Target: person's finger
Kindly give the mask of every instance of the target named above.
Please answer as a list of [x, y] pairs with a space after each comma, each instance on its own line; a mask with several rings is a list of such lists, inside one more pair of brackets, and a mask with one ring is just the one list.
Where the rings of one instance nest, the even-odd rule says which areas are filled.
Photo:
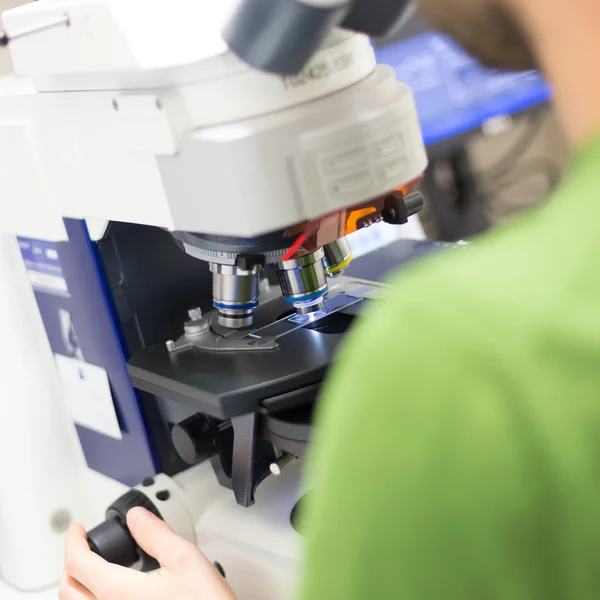
[[202, 571], [204, 563], [212, 568], [211, 564], [204, 556], [197, 547], [179, 536], [163, 521], [148, 511], [139, 506], [130, 510], [127, 515], [127, 524], [130, 531], [141, 548], [150, 555], [157, 559], [162, 566], [168, 569], [181, 569], [193, 565], [195, 569]]
[[69, 528], [66, 535], [65, 554], [65, 567], [68, 575], [75, 579], [85, 587], [93, 592], [95, 587], [94, 582], [105, 578], [104, 570], [106, 563], [102, 558], [90, 550], [85, 529], [79, 524], [72, 524]]
[[68, 575], [78, 582], [92, 593], [92, 597], [101, 595], [108, 585], [132, 586], [139, 581], [141, 574], [129, 569], [109, 563], [90, 550], [85, 530], [80, 524], [72, 524], [67, 532], [66, 541], [65, 567]]
[[59, 588], [59, 600], [96, 600], [89, 590], [88, 590], [82, 585], [66, 573], [64, 573]]

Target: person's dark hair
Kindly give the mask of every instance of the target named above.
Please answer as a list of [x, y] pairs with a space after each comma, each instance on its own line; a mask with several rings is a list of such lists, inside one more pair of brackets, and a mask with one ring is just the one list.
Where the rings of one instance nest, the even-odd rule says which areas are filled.
[[531, 45], [511, 8], [500, 0], [420, 0], [420, 8], [425, 18], [441, 31], [453, 37], [470, 53], [482, 61], [488, 67], [518, 70], [525, 70], [537, 68]]

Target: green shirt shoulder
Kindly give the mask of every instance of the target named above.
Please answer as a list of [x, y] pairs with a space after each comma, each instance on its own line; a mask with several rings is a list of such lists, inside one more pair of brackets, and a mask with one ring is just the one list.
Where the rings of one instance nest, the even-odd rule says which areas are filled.
[[322, 397], [309, 471], [314, 490], [308, 497], [308, 548], [301, 599], [388, 600], [596, 599], [600, 597], [600, 258], [600, 140], [579, 156], [569, 179], [551, 202], [517, 222], [479, 241], [472, 248], [441, 256], [395, 276], [393, 293], [363, 317], [343, 349]]

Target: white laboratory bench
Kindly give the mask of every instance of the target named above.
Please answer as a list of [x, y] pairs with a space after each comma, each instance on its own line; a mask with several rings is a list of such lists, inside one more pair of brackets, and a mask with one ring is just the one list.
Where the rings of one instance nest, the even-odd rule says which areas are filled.
[[[106, 508], [117, 498], [128, 490], [129, 488], [113, 480], [86, 468], [85, 475], [87, 489], [91, 490], [90, 498], [92, 502], [91, 517], [92, 522], [83, 524], [89, 529], [104, 520]], [[0, 580], [0, 600], [56, 600], [58, 597], [58, 586], [41, 591], [35, 592], [23, 592], [9, 586]]]

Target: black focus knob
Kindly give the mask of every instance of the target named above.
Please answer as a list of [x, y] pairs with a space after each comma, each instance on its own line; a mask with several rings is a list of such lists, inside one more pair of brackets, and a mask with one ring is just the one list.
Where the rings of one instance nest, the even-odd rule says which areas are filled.
[[130, 509], [136, 507], [142, 507], [155, 514], [158, 518], [162, 518], [161, 514], [148, 497], [138, 490], [132, 489], [119, 498], [108, 508], [105, 521], [87, 533], [89, 548], [108, 562], [126, 567], [130, 567], [135, 564], [138, 569], [144, 572], [155, 570], [159, 566], [155, 559], [143, 551], [137, 544], [128, 530], [126, 523], [126, 516]]
[[126, 567], [131, 567], [138, 559], [137, 545], [128, 530], [125, 524], [116, 518], [112, 518], [107, 520], [88, 532], [88, 542], [91, 550], [102, 557], [108, 562]]
[[198, 414], [189, 418], [174, 426], [171, 433], [172, 441], [176, 451], [183, 461], [190, 465], [197, 464], [217, 453], [214, 428], [205, 416]]

